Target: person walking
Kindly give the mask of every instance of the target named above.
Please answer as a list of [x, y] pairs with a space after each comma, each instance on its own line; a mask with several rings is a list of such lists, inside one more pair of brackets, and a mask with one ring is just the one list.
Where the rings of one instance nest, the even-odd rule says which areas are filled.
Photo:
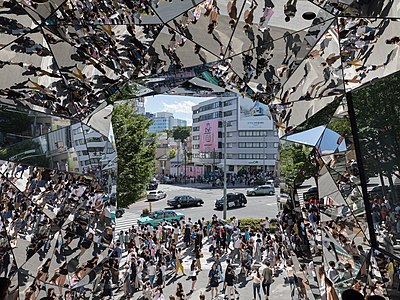
[[182, 257], [181, 248], [178, 248], [175, 252], [176, 264], [175, 275], [175, 277], [178, 273], [180, 269], [185, 277], [186, 275], [184, 271], [184, 268], [182, 264]]
[[211, 288], [211, 293], [212, 297], [210, 298], [214, 299], [214, 297], [216, 297], [218, 293], [218, 289], [220, 276], [219, 272], [217, 268], [217, 264], [215, 263], [214, 263], [211, 270], [209, 272], [208, 276], [209, 280], [209, 284]]
[[287, 276], [290, 287], [291, 293], [291, 300], [293, 300], [296, 288], [296, 283], [294, 271], [292, 267], [293, 266], [288, 266], [286, 269]]
[[132, 289], [130, 279], [130, 270], [129, 265], [125, 265], [125, 270], [123, 274], [123, 287], [124, 295], [126, 299], [130, 299], [132, 293]]
[[263, 292], [265, 295], [265, 299], [268, 300], [269, 298], [270, 291], [270, 287], [273, 282], [273, 273], [271, 268], [270, 267], [270, 263], [268, 262], [267, 261], [266, 266], [263, 270], [262, 275], [263, 280], [262, 281], [262, 286]]
[[192, 282], [191, 286], [191, 290], [189, 291], [193, 292], [195, 289], [195, 287], [197, 279], [197, 267], [196, 260], [193, 260], [190, 267], [191, 274], [190, 274]]
[[257, 269], [253, 271], [251, 277], [252, 275], [253, 291], [253, 300], [257, 300], [257, 296], [258, 294], [258, 299], [261, 300], [260, 288], [261, 284], [261, 276], [259, 272], [259, 271], [258, 267]]
[[187, 296], [183, 289], [182, 283], [178, 282], [177, 284], [176, 295], [176, 299], [179, 300], [187, 300]]
[[226, 292], [224, 293], [227, 295], [227, 299], [230, 300], [235, 298], [235, 291], [234, 287], [235, 277], [235, 272], [232, 266], [229, 264], [227, 267], [225, 275]]

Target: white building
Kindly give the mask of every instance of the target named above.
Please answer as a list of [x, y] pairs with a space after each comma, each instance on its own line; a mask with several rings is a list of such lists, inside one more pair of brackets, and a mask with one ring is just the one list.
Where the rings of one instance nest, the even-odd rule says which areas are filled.
[[192, 137], [192, 151], [193, 155], [192, 159], [195, 165], [203, 166], [206, 174], [222, 167], [223, 159], [223, 121], [226, 121], [227, 127], [227, 169], [228, 173], [237, 173], [241, 170], [252, 171], [273, 171], [275, 167], [275, 163], [279, 144], [279, 139], [276, 131], [268, 108], [266, 105], [256, 102], [232, 92], [226, 92], [212, 99], [204, 101], [192, 107], [193, 114]]
[[170, 130], [178, 126], [187, 126], [187, 124], [186, 120], [185, 120], [174, 118], [173, 113], [165, 112], [157, 112], [155, 116], [150, 114], [147, 115], [152, 116], [153, 122], [153, 123], [149, 128], [148, 132], [161, 132], [166, 130]]

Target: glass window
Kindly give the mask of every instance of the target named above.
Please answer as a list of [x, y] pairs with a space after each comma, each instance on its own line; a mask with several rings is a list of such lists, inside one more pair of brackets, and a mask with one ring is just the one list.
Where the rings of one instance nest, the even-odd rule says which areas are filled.
[[[227, 111], [225, 112], [224, 113], [224, 117], [229, 116], [231, 116], [233, 113], [233, 111]], [[228, 126], [230, 126], [229, 124]]]

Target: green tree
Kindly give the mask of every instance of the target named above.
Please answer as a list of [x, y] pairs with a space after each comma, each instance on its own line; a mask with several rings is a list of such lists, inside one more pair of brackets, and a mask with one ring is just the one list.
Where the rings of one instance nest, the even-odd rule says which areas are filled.
[[294, 143], [290, 143], [289, 145], [282, 144], [280, 151], [280, 166], [281, 180], [289, 186], [293, 188], [300, 185], [307, 179], [313, 177], [316, 181], [317, 185], [318, 171], [318, 166], [315, 160], [315, 150], [311, 147], [299, 144]]
[[167, 138], [172, 138], [173, 137], [172, 132], [173, 131], [169, 129], [165, 129], [165, 130], [162, 131], [166, 133], [167, 133]]
[[396, 74], [376, 82], [353, 93], [353, 101], [355, 109], [361, 147], [364, 165], [369, 176], [375, 176], [378, 174], [382, 174], [390, 179], [393, 175], [399, 177], [400, 167], [400, 88], [400, 75]]
[[175, 158], [177, 154], [176, 149], [171, 149], [168, 151], [168, 155], [169, 159], [171, 159]]
[[175, 140], [179, 140], [182, 142], [188, 137], [191, 135], [191, 127], [189, 126], [178, 126], [172, 129], [172, 135]]
[[113, 111], [112, 120], [113, 128], [115, 135], [115, 139], [118, 156], [117, 165], [118, 170], [117, 181], [117, 197], [119, 205], [125, 207], [141, 198], [153, 174], [155, 167], [155, 156], [156, 150], [155, 135], [147, 132], [151, 122], [151, 120], [142, 115], [134, 114], [134, 110], [130, 105], [121, 103], [116, 105]]

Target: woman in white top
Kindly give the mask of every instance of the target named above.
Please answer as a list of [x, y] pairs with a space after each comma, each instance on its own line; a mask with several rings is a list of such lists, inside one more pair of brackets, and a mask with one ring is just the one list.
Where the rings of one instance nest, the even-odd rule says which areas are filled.
[[251, 277], [252, 277], [253, 287], [253, 300], [256, 300], [258, 294], [258, 299], [262, 300], [261, 299], [260, 288], [262, 279], [258, 269], [257, 269], [253, 271]]

